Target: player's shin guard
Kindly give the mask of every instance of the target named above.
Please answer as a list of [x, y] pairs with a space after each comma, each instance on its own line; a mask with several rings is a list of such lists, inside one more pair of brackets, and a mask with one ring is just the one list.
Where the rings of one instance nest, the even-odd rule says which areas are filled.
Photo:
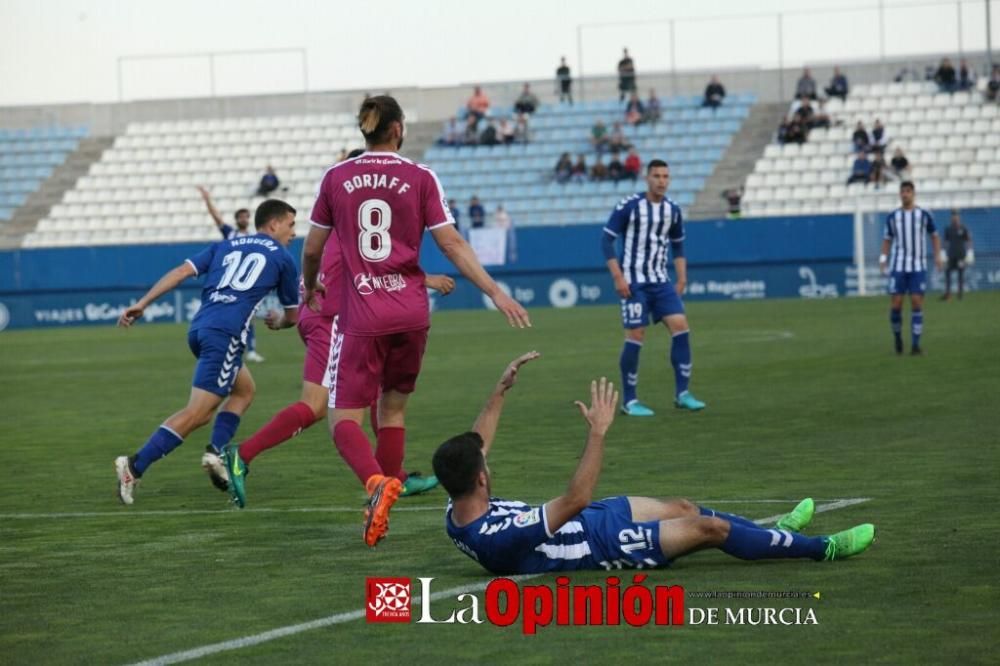
[[167, 455], [184, 441], [177, 433], [162, 424], [150, 437], [145, 444], [135, 455], [131, 461], [132, 468], [136, 476], [140, 477], [152, 463]]
[[406, 474], [402, 471], [405, 452], [405, 428], [399, 427], [383, 427], [378, 430], [375, 458], [381, 468], [384, 475], [397, 477], [400, 481], [406, 481]]
[[688, 389], [692, 368], [692, 361], [690, 345], [690, 336], [689, 331], [684, 331], [673, 335], [670, 355], [671, 363], [673, 367], [675, 376], [675, 395], [679, 395]]
[[642, 343], [634, 340], [626, 340], [623, 347], [620, 357], [620, 367], [622, 380], [621, 385], [623, 388], [623, 404], [627, 405], [632, 401], [637, 399], [637, 393], [639, 358], [642, 347]]
[[336, 447], [341, 456], [359, 479], [363, 486], [373, 475], [382, 474], [383, 473], [373, 454], [370, 442], [359, 424], [349, 420], [342, 420], [335, 425], [333, 432], [333, 438]]
[[719, 548], [724, 552], [735, 557], [746, 560], [789, 558], [809, 558], [819, 561], [824, 559], [826, 548], [826, 540], [821, 537], [809, 537], [784, 530], [753, 528], [731, 522], [729, 536]]
[[260, 453], [290, 439], [315, 423], [316, 418], [312, 408], [304, 402], [296, 402], [279, 412], [264, 426], [240, 446], [239, 454], [241, 459], [248, 464]]
[[233, 412], [220, 411], [216, 416], [213, 426], [210, 442], [212, 447], [216, 453], [221, 454], [223, 448], [231, 442], [239, 426], [241, 417]]
[[922, 310], [913, 309], [911, 313], [911, 325], [912, 347], [919, 348], [920, 344], [920, 339], [923, 328], [923, 315]]
[[701, 506], [699, 506], [699, 511], [702, 516], [717, 517], [727, 521], [733, 524], [741, 525], [755, 529], [760, 529], [759, 525], [747, 518], [738, 515], [726, 513]]

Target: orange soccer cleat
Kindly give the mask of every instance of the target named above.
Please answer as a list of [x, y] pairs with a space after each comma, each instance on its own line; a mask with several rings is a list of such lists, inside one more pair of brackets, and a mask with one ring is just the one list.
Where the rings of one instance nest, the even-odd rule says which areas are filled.
[[374, 548], [382, 538], [384, 538], [388, 530], [388, 523], [389, 511], [398, 498], [402, 490], [402, 484], [396, 477], [388, 477], [378, 474], [370, 477], [366, 483], [366, 491], [370, 494], [365, 511], [364, 530], [363, 534], [365, 542], [368, 546]]

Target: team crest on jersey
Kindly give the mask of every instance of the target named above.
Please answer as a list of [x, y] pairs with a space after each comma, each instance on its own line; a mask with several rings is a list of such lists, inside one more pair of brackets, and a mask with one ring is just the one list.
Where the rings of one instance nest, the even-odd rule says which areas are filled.
[[513, 521], [514, 526], [521, 528], [527, 527], [539, 523], [541, 519], [540, 515], [540, 511], [537, 507], [529, 511], [518, 514]]

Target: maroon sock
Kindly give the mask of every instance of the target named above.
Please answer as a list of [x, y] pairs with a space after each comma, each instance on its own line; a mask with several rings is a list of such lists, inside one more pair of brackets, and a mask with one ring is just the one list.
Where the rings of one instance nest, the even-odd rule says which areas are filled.
[[406, 474], [402, 470], [405, 451], [405, 427], [390, 427], [382, 427], [378, 432], [376, 453], [375, 457], [386, 476], [395, 476], [401, 481], [406, 481]]
[[384, 473], [372, 452], [371, 443], [358, 423], [348, 420], [342, 420], [335, 425], [333, 436], [335, 445], [341, 456], [364, 485], [372, 475]]
[[296, 402], [279, 412], [264, 426], [240, 446], [239, 453], [244, 462], [249, 464], [254, 458], [262, 452], [288, 440], [315, 423], [316, 418], [312, 408], [304, 402]]

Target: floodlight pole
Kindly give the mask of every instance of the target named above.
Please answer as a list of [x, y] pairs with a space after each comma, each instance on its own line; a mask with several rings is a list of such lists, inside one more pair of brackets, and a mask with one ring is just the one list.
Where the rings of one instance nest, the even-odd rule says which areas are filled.
[[578, 93], [580, 101], [584, 101], [585, 99], [583, 71], [583, 60], [582, 37], [583, 24], [577, 24], [577, 50], [578, 76], [579, 86]]
[[993, 61], [992, 57], [991, 24], [991, 0], [985, 0], [985, 9], [986, 15], [985, 19], [986, 25], [986, 38], [987, 60], [991, 71], [992, 71]]

